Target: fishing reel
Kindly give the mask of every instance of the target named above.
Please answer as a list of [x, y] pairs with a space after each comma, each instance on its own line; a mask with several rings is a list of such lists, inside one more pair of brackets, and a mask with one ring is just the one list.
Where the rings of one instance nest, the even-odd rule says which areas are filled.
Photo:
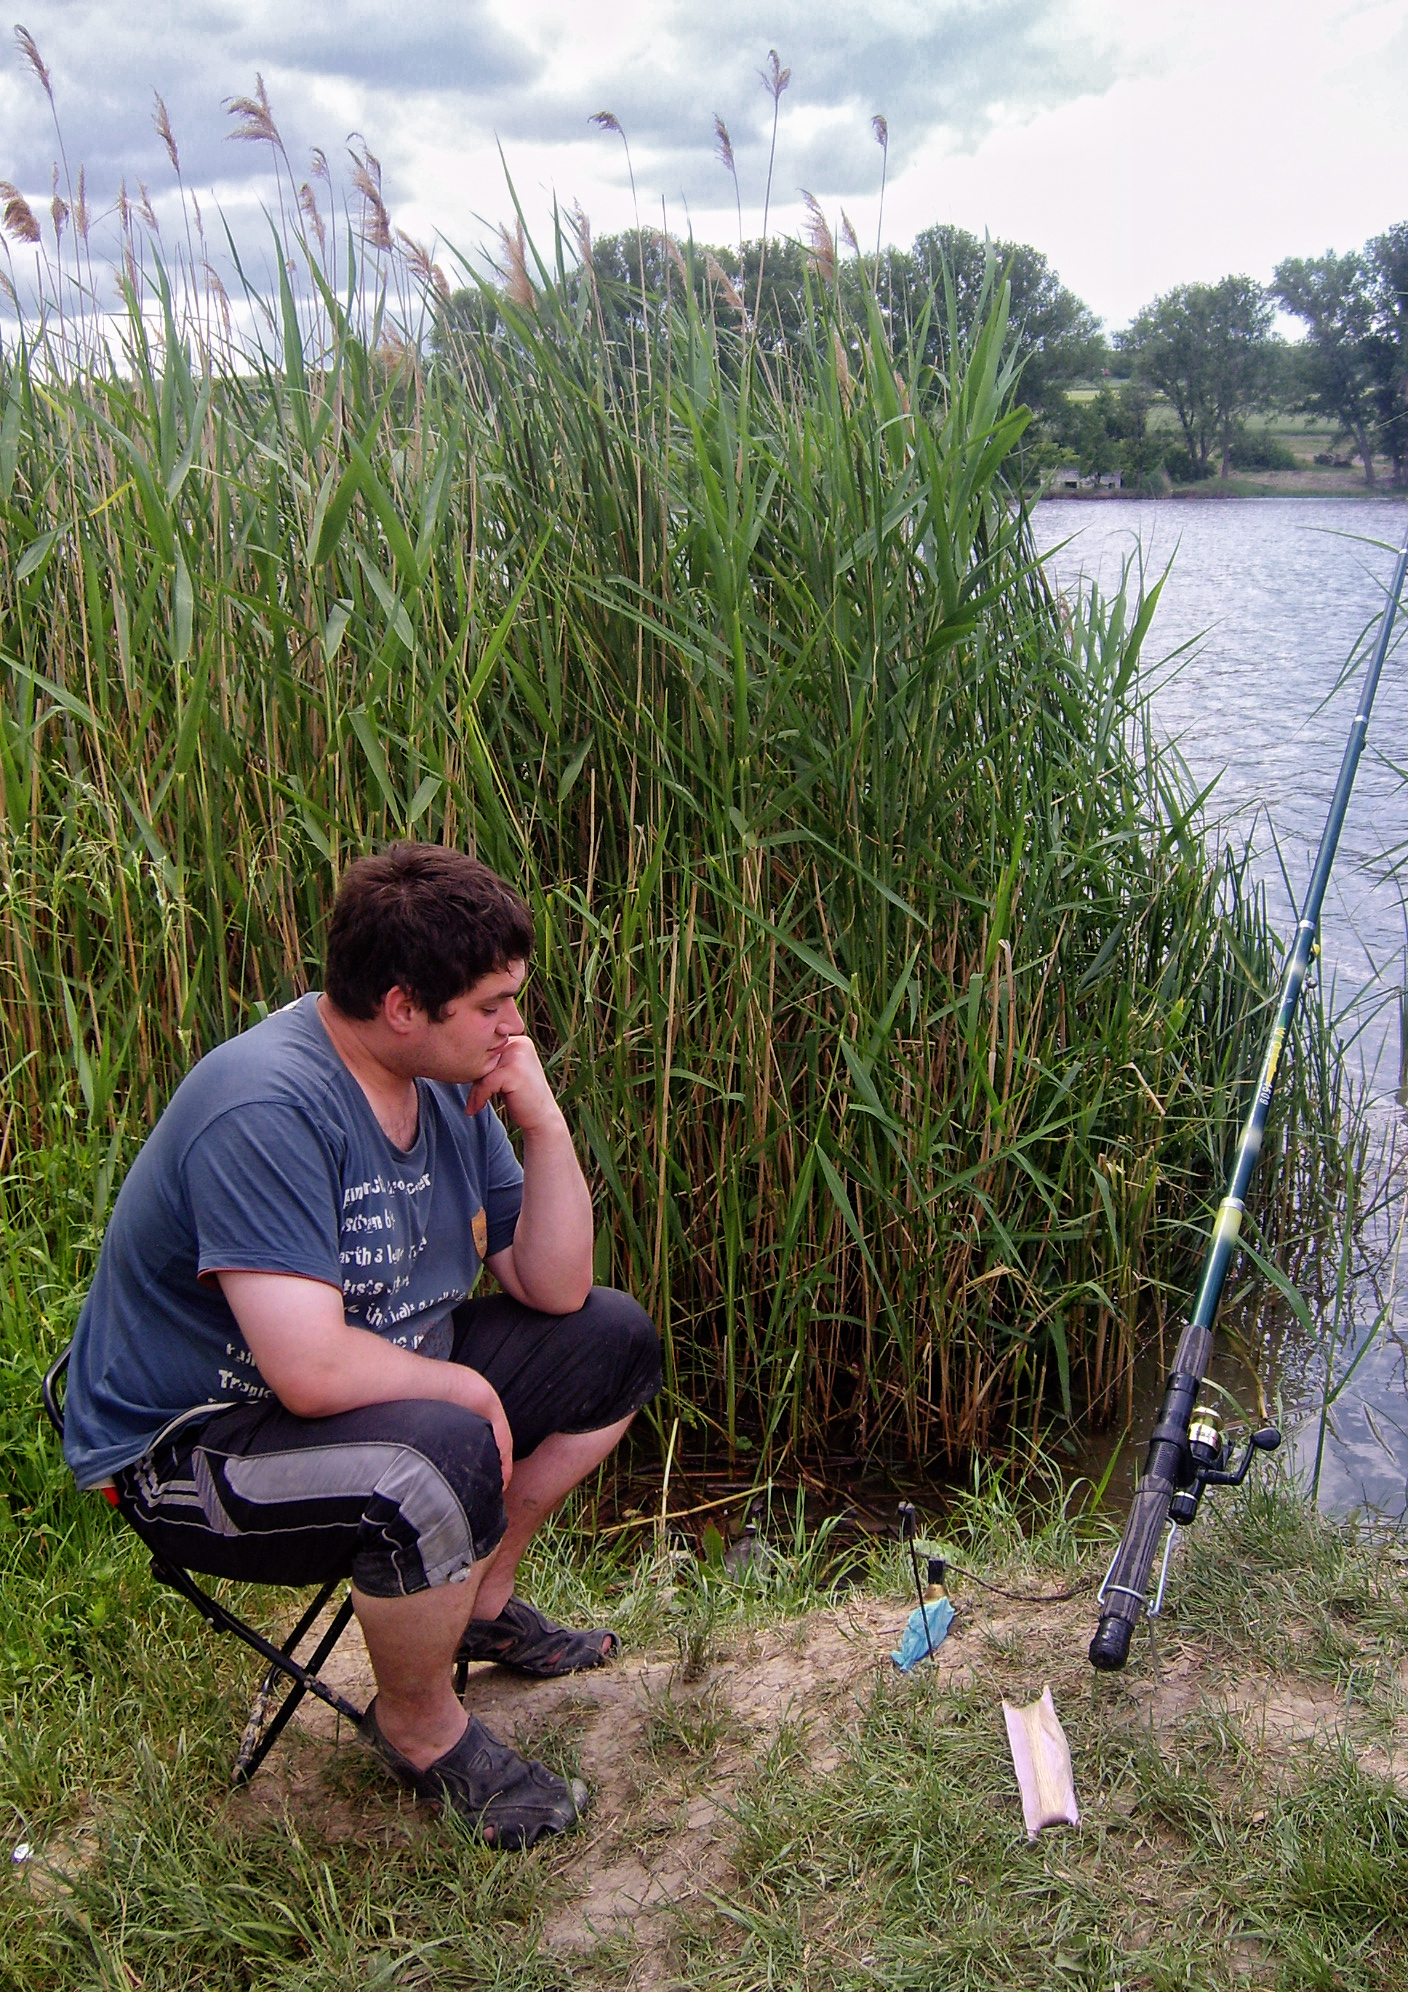
[[1178, 1485], [1169, 1502], [1169, 1519], [1179, 1527], [1188, 1527], [1196, 1517], [1203, 1493], [1208, 1487], [1241, 1485], [1247, 1476], [1256, 1452], [1273, 1452], [1282, 1444], [1280, 1429], [1269, 1423], [1250, 1434], [1244, 1453], [1235, 1469], [1231, 1465], [1231, 1445], [1224, 1432], [1221, 1416], [1213, 1406], [1200, 1405], [1190, 1415]]

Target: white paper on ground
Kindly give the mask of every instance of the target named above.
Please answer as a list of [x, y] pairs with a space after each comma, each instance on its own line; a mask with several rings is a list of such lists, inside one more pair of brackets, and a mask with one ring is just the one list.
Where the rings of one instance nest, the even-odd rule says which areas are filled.
[[1060, 1823], [1079, 1825], [1069, 1747], [1055, 1711], [1049, 1684], [1038, 1702], [1018, 1708], [1003, 1700], [1003, 1710], [1029, 1838], [1034, 1840], [1042, 1828]]

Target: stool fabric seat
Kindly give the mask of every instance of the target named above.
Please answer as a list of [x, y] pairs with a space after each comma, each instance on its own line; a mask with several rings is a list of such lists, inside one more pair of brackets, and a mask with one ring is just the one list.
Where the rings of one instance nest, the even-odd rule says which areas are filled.
[[[185, 1597], [213, 1629], [236, 1637], [267, 1663], [246, 1721], [231, 1776], [232, 1788], [244, 1785], [253, 1777], [306, 1694], [312, 1694], [360, 1730], [365, 1726], [365, 1712], [321, 1679], [319, 1674], [352, 1617], [350, 1589], [304, 1662], [297, 1659], [298, 1648], [317, 1623], [343, 1580], [337, 1578], [321, 1586], [282, 1645], [276, 1646], [197, 1583], [190, 1573], [148, 1542], [131, 1516], [122, 1516], [151, 1553], [151, 1571], [158, 1581]], [[60, 1352], [44, 1376], [42, 1390], [44, 1410], [62, 1439], [63, 1429], [62, 1388], [71, 1354], [71, 1343]], [[118, 1507], [117, 1489], [107, 1485], [99, 1490], [112, 1506]], [[463, 1667], [456, 1684], [463, 1693]]]

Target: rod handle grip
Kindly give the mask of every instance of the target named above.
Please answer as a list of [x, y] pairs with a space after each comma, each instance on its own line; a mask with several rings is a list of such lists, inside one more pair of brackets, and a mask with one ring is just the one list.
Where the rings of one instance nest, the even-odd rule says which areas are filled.
[[1114, 1614], [1102, 1615], [1089, 1648], [1089, 1661], [1099, 1671], [1111, 1672], [1121, 1670], [1127, 1662], [1133, 1628], [1132, 1622]]

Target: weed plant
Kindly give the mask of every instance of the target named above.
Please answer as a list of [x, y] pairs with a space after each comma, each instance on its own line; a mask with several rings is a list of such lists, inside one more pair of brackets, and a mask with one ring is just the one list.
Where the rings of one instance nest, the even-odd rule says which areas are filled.
[[[426, 344], [443, 280], [389, 225], [372, 160], [359, 157], [360, 225], [332, 227], [321, 181], [296, 185], [263, 97], [237, 107], [281, 175], [273, 296], [246, 282], [237, 338], [191, 202], [187, 244], [169, 252], [126, 204], [119, 313], [99, 312], [86, 222], [74, 213], [39, 267], [43, 305], [0, 361], [0, 1189], [13, 1278], [4, 1349], [25, 1374], [69, 1329], [115, 1182], [180, 1075], [201, 1051], [317, 981], [325, 912], [346, 861], [396, 835], [468, 845], [525, 889], [540, 925], [530, 1015], [590, 1171], [599, 1217], [597, 1277], [632, 1288], [654, 1312], [667, 1348], [663, 1412], [765, 1462], [813, 1447], [955, 1462], [997, 1445], [1020, 1455], [1055, 1418], [1109, 1419], [1128, 1404], [1134, 1347], [1183, 1301], [1257, 1052], [1278, 952], [1242, 862], [1207, 843], [1180, 763], [1154, 746], [1139, 662], [1158, 594], [1057, 601], [1044, 581], [1011, 465], [1025, 422], [1002, 273], [991, 265], [971, 337], [951, 322], [941, 371], [922, 361], [926, 328], [895, 350], [874, 295], [843, 308], [831, 245], [817, 234], [807, 336], [777, 355], [718, 284], [685, 272], [636, 358], [605, 334], [586, 230], [539, 261], [519, 230], [484, 322]], [[1276, 1247], [1333, 1197], [1340, 1173], [1331, 1047], [1312, 1030], [1289, 1070], [1259, 1183]]]

